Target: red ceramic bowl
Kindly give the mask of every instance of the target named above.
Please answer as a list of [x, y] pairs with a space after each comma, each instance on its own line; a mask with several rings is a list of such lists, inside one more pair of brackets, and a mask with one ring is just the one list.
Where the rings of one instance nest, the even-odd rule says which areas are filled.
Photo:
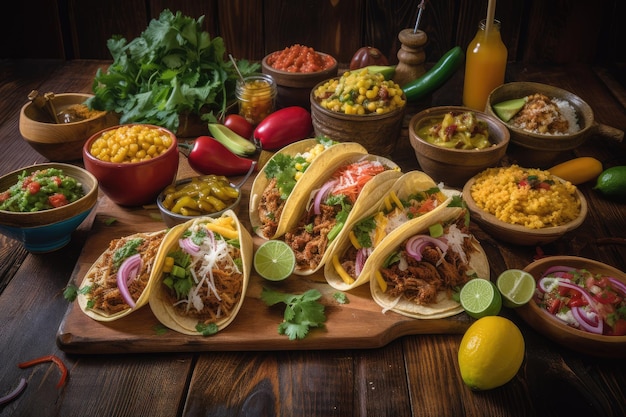
[[83, 161], [86, 169], [97, 178], [101, 189], [113, 202], [125, 206], [136, 206], [155, 203], [158, 195], [165, 187], [173, 182], [177, 173], [179, 160], [176, 136], [168, 130], [158, 126], [146, 125], [153, 129], [157, 129], [172, 138], [172, 144], [166, 152], [150, 160], [133, 163], [118, 163], [106, 162], [96, 158], [89, 151], [93, 142], [105, 132], [121, 126], [114, 126], [103, 130], [95, 134], [88, 139], [83, 148]]

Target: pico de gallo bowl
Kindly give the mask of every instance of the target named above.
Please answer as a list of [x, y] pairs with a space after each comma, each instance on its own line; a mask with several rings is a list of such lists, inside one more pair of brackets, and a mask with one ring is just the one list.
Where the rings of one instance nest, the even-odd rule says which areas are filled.
[[515, 310], [531, 327], [540, 333], [567, 348], [594, 356], [617, 357], [626, 357], [626, 273], [616, 268], [594, 260], [571, 256], [556, 256], [539, 259], [523, 269], [532, 274], [537, 284], [535, 297], [526, 305]]

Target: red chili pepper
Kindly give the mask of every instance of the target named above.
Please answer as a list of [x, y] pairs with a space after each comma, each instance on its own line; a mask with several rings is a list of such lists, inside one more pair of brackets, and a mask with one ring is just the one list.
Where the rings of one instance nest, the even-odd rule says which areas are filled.
[[44, 363], [51, 362], [55, 363], [61, 371], [61, 377], [57, 385], [57, 389], [61, 387], [65, 384], [67, 378], [68, 372], [67, 368], [61, 359], [54, 355], [48, 355], [18, 364], [18, 367], [22, 369], [28, 368], [38, 364]]
[[254, 135], [255, 140], [260, 142], [262, 150], [277, 150], [293, 142], [310, 137], [313, 131], [312, 119], [310, 113], [304, 108], [297, 106], [291, 106], [276, 111], [268, 116], [255, 128]]
[[190, 150], [187, 156], [190, 165], [193, 170], [201, 174], [206, 175], [213, 174], [227, 176], [242, 175], [248, 172], [254, 161], [251, 159], [238, 156], [232, 152], [222, 144], [213, 138], [208, 136], [200, 136], [194, 141], [193, 145], [182, 143], [178, 146]]

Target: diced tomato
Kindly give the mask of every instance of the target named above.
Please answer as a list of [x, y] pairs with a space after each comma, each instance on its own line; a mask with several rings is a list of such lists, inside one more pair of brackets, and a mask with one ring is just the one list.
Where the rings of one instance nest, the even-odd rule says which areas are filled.
[[556, 298], [553, 298], [545, 300], [546, 304], [546, 309], [550, 314], [555, 315], [560, 310], [561, 306], [561, 301]]
[[51, 206], [57, 208], [68, 204], [68, 200], [67, 200], [66, 196], [60, 193], [58, 193], [48, 197], [48, 201]]
[[612, 329], [612, 334], [617, 336], [621, 336], [626, 335], [626, 319], [618, 319], [614, 325]]
[[542, 182], [537, 185], [537, 188], [548, 190], [551, 188], [551, 185], [545, 182]]
[[579, 294], [577, 295], [572, 296], [567, 304], [570, 307], [578, 307], [583, 306], [588, 304], [588, 303], [581, 293], [577, 293]]
[[597, 302], [604, 304], [616, 304], [620, 302], [621, 302], [621, 297], [618, 296], [618, 295], [611, 291], [607, 290], [604, 290], [600, 293], [595, 295], [594, 298]]
[[38, 182], [30, 182], [27, 186], [27, 188], [28, 192], [32, 195], [37, 194], [41, 188], [41, 184]]
[[61, 186], [62, 182], [62, 180], [57, 176], [55, 176], [51, 178], [51, 182], [52, 180], [58, 187]]
[[9, 199], [11, 195], [9, 191], [5, 191], [5, 192], [0, 193], [0, 202], [3, 202]]

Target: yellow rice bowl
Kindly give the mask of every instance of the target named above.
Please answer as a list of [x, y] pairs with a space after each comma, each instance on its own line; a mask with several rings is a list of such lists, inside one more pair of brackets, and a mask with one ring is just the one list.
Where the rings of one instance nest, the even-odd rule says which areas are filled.
[[574, 185], [557, 177], [553, 176], [547, 171], [519, 167], [517, 164], [509, 167], [490, 168], [477, 175], [470, 190], [471, 196], [478, 207], [502, 221], [510, 224], [523, 226], [529, 229], [540, 229], [564, 225], [574, 220], [579, 216], [581, 209], [581, 202], [577, 195], [577, 190]]

